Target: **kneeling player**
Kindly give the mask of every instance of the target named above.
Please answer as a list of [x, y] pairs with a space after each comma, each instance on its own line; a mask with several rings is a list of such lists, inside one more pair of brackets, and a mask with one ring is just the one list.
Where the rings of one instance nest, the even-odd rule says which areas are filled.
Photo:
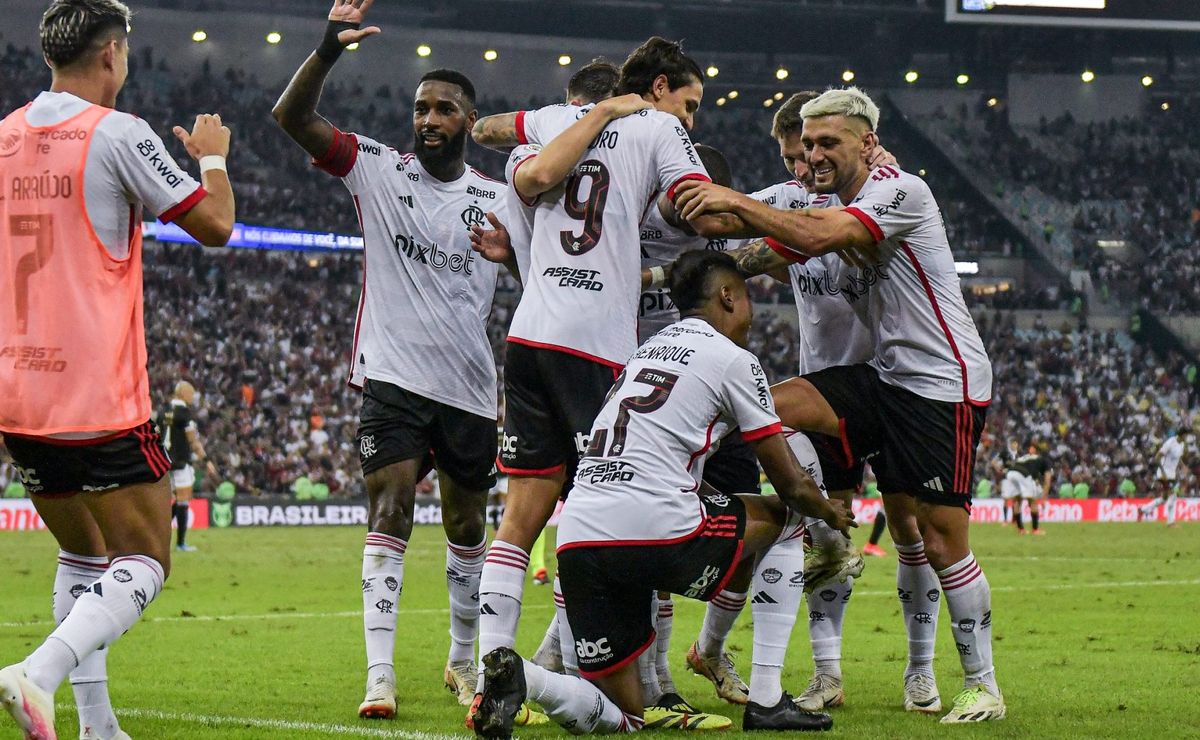
[[[826, 715], [800, 713], [780, 684], [782, 662], [800, 599], [772, 562], [772, 546], [796, 541], [802, 532], [801, 515], [816, 515], [840, 531], [854, 525], [847, 507], [823, 498], [815, 482], [800, 468], [784, 436], [758, 359], [743, 349], [752, 314], [745, 284], [729, 255], [706, 251], [683, 254], [672, 272], [672, 296], [683, 318], [642, 346], [631, 358], [597, 418], [559, 526], [559, 573], [582, 678], [554, 674], [522, 659], [509, 648], [498, 648], [485, 656], [485, 681], [474, 727], [481, 737], [510, 737], [513, 716], [527, 698], [541, 704], [555, 721], [574, 732], [616, 732], [637, 729], [643, 724], [642, 699], [635, 660], [655, 639], [651, 606], [657, 589], [707, 601], [720, 592], [741, 559], [760, 556], [754, 588], [772, 595], [753, 604], [755, 631], [752, 676], [743, 729], [828, 729], [833, 721]], [[699, 484], [712, 441], [734, 426], [741, 428], [780, 497], [713, 494]]]

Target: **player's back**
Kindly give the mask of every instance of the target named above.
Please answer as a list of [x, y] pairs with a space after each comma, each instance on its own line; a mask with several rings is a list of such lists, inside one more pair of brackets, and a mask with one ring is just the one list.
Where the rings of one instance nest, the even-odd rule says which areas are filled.
[[[621, 366], [637, 346], [637, 309], [640, 292], [640, 223], [660, 191], [673, 195], [673, 187], [687, 178], [708, 179], [685, 129], [675, 117], [658, 111], [644, 110], [611, 123], [594, 139], [568, 179], [560, 198], [539, 204], [535, 210], [529, 273], [525, 278], [525, 291], [512, 321], [510, 341], [578, 354], [614, 366]], [[563, 108], [561, 131], [591, 108]]]

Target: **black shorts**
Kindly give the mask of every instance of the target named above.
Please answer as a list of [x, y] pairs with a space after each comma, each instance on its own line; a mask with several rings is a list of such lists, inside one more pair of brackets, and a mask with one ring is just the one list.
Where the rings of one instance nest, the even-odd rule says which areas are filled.
[[568, 482], [572, 479], [578, 460], [586, 450], [592, 425], [600, 411], [619, 371], [613, 367], [560, 351], [531, 347], [515, 342], [508, 342], [504, 381], [506, 404], [505, 420], [498, 465], [501, 471], [510, 475], [545, 476], [566, 469]]
[[736, 496], [715, 495], [701, 497], [706, 513], [705, 525], [695, 534], [682, 541], [657, 545], [569, 547], [558, 552], [558, 572], [568, 620], [576, 641], [575, 648], [581, 675], [588, 679], [606, 675], [634, 661], [656, 638], [651, 607], [655, 591], [667, 591], [707, 602], [724, 588], [740, 559], [746, 522], [745, 504]]
[[58, 495], [82, 492], [101, 492], [128, 485], [155, 482], [163, 477], [171, 467], [170, 459], [164, 449], [156, 424], [149, 421], [135, 428], [97, 439], [73, 441], [26, 437], [6, 433], [4, 440], [27, 492], [39, 495]]
[[703, 481], [717, 490], [727, 494], [746, 493], [758, 493], [760, 480], [758, 461], [752, 445], [743, 439], [740, 429], [735, 428], [722, 439], [718, 448], [705, 463], [703, 471]]
[[869, 364], [828, 368], [802, 377], [815, 386], [839, 417], [842, 438], [856, 462], [870, 457], [881, 493], [906, 493], [932, 503], [970, 509], [976, 451], [986, 419], [986, 407], [964, 402], [951, 402], [928, 399], [883, 381]]
[[817, 455], [823, 483], [827, 491], [834, 492], [850, 490], [860, 492], [865, 469], [866, 459], [854, 457], [848, 450], [842, 439], [818, 433], [809, 432], [805, 433], [812, 444]]
[[495, 484], [496, 421], [435, 401], [387, 382], [366, 379], [363, 384], [359, 426], [357, 438], [361, 468], [365, 475], [400, 461], [431, 455], [439, 471], [447, 475], [456, 483], [470, 490], [489, 491]]

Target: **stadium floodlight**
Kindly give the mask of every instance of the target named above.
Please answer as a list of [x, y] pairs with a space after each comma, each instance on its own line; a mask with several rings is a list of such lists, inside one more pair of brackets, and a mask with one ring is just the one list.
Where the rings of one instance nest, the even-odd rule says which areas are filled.
[[927, 173], [926, 169], [922, 168], [921, 167], [918, 171], [918, 175], [921, 177], [925, 177]]
[[352, 42], [346, 46], [346, 51], [354, 51], [358, 50], [360, 46], [360, 42]]
[[844, 82], [849, 83], [853, 81], [856, 76], [854, 70], [847, 69], [842, 72], [841, 78]]
[[789, 75], [789, 71], [785, 67], [781, 67], [776, 70], [775, 76], [779, 80], [786, 80]]
[[777, 91], [774, 95], [774, 100], [778, 101], [783, 99], [784, 95], [784, 93], [780, 91]]
[[1151, 75], [1146, 75], [1141, 78], [1141, 84], [1145, 87], [1149, 87], [1154, 84], [1154, 79]]
[[416, 52], [419, 57], [428, 57], [431, 55], [432, 51], [431, 47], [427, 44], [421, 44], [417, 47]]
[[990, 97], [987, 101], [988, 107], [995, 107], [999, 102], [996, 97]]
[[718, 67], [714, 65], [709, 65], [705, 71], [706, 75], [710, 78], [714, 78], [718, 75], [720, 71]]
[[567, 54], [563, 54], [558, 57], [558, 64], [561, 66], [569, 66], [572, 62], [572, 57]]
[[201, 43], [207, 40], [208, 37], [206, 31], [202, 30], [196, 30], [191, 37], [192, 41], [197, 43]]
[[498, 52], [494, 49], [488, 49], [484, 51], [483, 56], [484, 60], [490, 62], [496, 61], [498, 58]]
[[763, 106], [768, 108], [772, 106], [775, 101], [773, 98], [766, 98], [763, 102]]
[[919, 78], [919, 73], [914, 70], [910, 70], [905, 73], [904, 78], [907, 83], [911, 84], [916, 82]]
[[1160, 106], [1161, 110], [1166, 111], [1170, 110], [1170, 106], [1169, 102], [1164, 101]]
[[282, 39], [282, 35], [278, 31], [273, 31], [266, 34], [266, 39], [267, 43], [272, 45], [276, 45], [280, 43]]
[[1089, 69], [1084, 71], [1081, 75], [1081, 80], [1085, 83], [1090, 83], [1094, 81], [1096, 76], [1094, 72]]
[[956, 83], [961, 86], [968, 84], [970, 80], [970, 76], [964, 73], [960, 74], [956, 77]]
[[725, 105], [727, 101], [726, 97], [721, 97], [716, 100], [716, 105], [720, 107]]
[[738, 90], [732, 90], [727, 94], [728, 99], [733, 100], [738, 98], [739, 94]]

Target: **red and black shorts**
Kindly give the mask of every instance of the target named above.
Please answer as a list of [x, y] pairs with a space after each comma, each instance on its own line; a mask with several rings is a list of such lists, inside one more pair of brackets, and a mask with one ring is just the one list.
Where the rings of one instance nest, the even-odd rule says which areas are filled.
[[357, 436], [361, 469], [365, 476], [391, 464], [414, 458], [425, 458], [456, 483], [470, 490], [487, 491], [495, 485], [496, 424], [494, 420], [431, 399], [388, 382], [366, 379], [363, 384], [359, 426]]
[[568, 483], [572, 480], [579, 459], [586, 450], [591, 429], [619, 372], [614, 367], [561, 351], [533, 347], [510, 341], [507, 346], [504, 381], [506, 409], [498, 466], [501, 471], [510, 475], [545, 476], [566, 469]]
[[574, 646], [581, 675], [587, 679], [607, 675], [629, 664], [656, 640], [652, 601], [657, 591], [666, 591], [707, 602], [724, 588], [740, 559], [746, 523], [745, 505], [738, 496], [716, 494], [700, 497], [705, 510], [705, 522], [696, 533], [681, 541], [654, 544], [566, 547], [558, 552], [558, 572], [568, 620], [576, 642]]
[[740, 428], [734, 428], [721, 440], [718, 448], [705, 462], [703, 470], [703, 481], [720, 492], [729, 494], [744, 493], [759, 493], [759, 466], [753, 446], [743, 439]]
[[[875, 369], [865, 364], [829, 368], [803, 376], [820, 392], [839, 418], [842, 429], [841, 440], [850, 462], [860, 462], [869, 458], [877, 477], [881, 494], [906, 493], [933, 504], [970, 508], [976, 452], [986, 418], [986, 407], [964, 402], [951, 402], [928, 399], [882, 380]], [[826, 488], [835, 490], [826, 480]]]
[[832, 492], [851, 490], [856, 492], [860, 491], [865, 470], [866, 458], [848, 457], [846, 447], [841, 438], [813, 432], [805, 432], [816, 452], [822, 476], [822, 481], [827, 491]]
[[148, 421], [135, 428], [98, 438], [82, 440], [67, 440], [4, 434], [4, 443], [12, 457], [19, 476], [28, 493], [38, 495], [67, 495], [82, 492], [102, 492], [129, 485], [159, 481], [172, 466], [155, 423]]

